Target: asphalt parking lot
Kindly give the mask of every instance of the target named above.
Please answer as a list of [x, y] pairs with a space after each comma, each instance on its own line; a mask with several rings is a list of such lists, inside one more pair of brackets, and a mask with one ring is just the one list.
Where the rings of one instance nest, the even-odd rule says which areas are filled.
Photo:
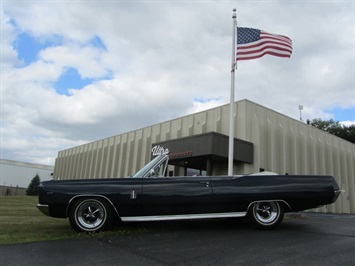
[[[97, 239], [86, 239], [51, 241], [0, 246], [0, 265], [128, 265], [289, 265], [300, 265], [305, 266], [312, 265], [355, 265], [355, 215], [340, 215], [304, 213], [300, 214], [290, 214], [277, 229], [269, 231], [254, 229], [241, 220], [219, 220], [168, 222], [160, 223], [163, 229], [159, 229], [159, 224], [155, 223], [150, 230], [143, 230], [139, 233], [108, 237]], [[150, 224], [145, 223], [144, 227], [149, 228]]]

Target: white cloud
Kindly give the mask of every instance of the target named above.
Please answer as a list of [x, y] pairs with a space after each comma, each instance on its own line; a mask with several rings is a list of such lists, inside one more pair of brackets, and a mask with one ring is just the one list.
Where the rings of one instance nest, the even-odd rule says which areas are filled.
[[2, 19], [0, 20], [1, 38], [1, 65], [2, 69], [10, 67], [19, 63], [15, 49], [13, 48], [11, 44], [16, 37], [16, 33], [14, 27], [11, 23], [11, 18], [3, 12], [3, 9], [0, 9], [0, 14]]
[[86, 78], [99, 78], [103, 76], [107, 75], [107, 70], [104, 65], [101, 61], [104, 52], [100, 49], [90, 46], [81, 46], [75, 43], [62, 46], [50, 47], [40, 52], [40, 59], [47, 63], [54, 65], [62, 69], [68, 67], [73, 67], [77, 69], [81, 77]]
[[[3, 5], [1, 25], [1, 158], [53, 164], [59, 150], [142, 127], [228, 103], [230, 90], [232, 10], [237, 3], [210, 1], [155, 2], [85, 1], [60, 2], [54, 1], [13, 3], [7, 0]], [[245, 98], [295, 118], [299, 118], [298, 104], [304, 104], [303, 119], [332, 118], [332, 114], [326, 111], [335, 106], [343, 108], [355, 108], [354, 61], [354, 17], [352, 2], [259, 1], [255, 2], [238, 2], [238, 26], [259, 28], [274, 33], [284, 34], [292, 38], [294, 50], [291, 60], [267, 56], [257, 60], [239, 62], [236, 74], [236, 100]], [[38, 55], [38, 60], [21, 68], [13, 43], [20, 32], [27, 32], [39, 40], [48, 41], [60, 38], [61, 42], [44, 48]], [[68, 83], [69, 96], [57, 94], [53, 86], [67, 67], [75, 68], [82, 77], [94, 79], [93, 83], [78, 90], [74, 90]], [[105, 48], [90, 43], [95, 37], [99, 38]]]
[[341, 123], [341, 124], [348, 127], [354, 125], [355, 125], [355, 121], [343, 121], [339, 123]]

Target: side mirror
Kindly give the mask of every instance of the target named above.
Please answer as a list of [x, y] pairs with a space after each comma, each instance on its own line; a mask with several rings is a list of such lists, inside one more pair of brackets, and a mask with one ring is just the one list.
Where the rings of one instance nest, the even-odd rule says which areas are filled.
[[155, 176], [155, 173], [154, 169], [151, 169], [149, 172], [148, 178], [149, 177]]

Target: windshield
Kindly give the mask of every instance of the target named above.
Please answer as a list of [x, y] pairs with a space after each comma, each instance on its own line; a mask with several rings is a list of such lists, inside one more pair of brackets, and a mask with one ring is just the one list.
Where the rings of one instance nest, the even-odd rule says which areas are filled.
[[157, 176], [161, 174], [164, 174], [162, 170], [163, 168], [165, 171], [164, 167], [162, 167], [167, 165], [163, 163], [165, 162], [166, 163], [168, 156], [166, 155], [159, 155], [147, 164], [134, 175], [132, 176], [135, 177], [146, 177], [151, 175], [149, 173], [152, 169], [152, 175]]

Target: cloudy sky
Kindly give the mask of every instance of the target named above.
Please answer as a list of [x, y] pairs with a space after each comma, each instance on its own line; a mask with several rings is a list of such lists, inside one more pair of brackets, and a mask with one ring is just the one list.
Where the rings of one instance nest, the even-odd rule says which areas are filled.
[[1, 0], [1, 22], [1, 151], [0, 158], [35, 163], [53, 165], [58, 151], [229, 103], [232, 36], [232, 9], [237, 8], [237, 26], [255, 28], [274, 33], [286, 35], [293, 40], [293, 53], [290, 59], [268, 56], [256, 60], [240, 61], [236, 73], [235, 100], [247, 99], [299, 120], [298, 105], [303, 105], [303, 119], [333, 119], [346, 123], [355, 123], [355, 32], [355, 5], [353, 0], [333, 1], [216, 1], [139, 1], [84, 1], [59, 1]]

